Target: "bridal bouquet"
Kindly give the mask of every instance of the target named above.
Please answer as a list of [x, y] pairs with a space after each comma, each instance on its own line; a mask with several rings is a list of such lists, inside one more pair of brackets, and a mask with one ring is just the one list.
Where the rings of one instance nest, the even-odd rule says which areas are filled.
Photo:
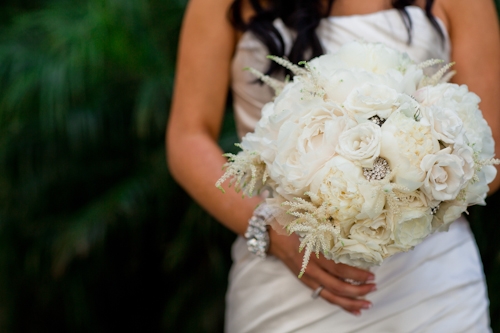
[[446, 73], [452, 64], [444, 66], [433, 77], [424, 76], [423, 69], [443, 61], [431, 60], [415, 65], [408, 56], [381, 44], [353, 42], [343, 46], [337, 53], [324, 55], [297, 66], [279, 57], [269, 57], [294, 73], [293, 81], [283, 83], [252, 70], [260, 78], [276, 90], [277, 98], [263, 107], [262, 116], [254, 132], [246, 135], [238, 146], [243, 150], [236, 155], [226, 154], [229, 158], [224, 176], [215, 185], [220, 188], [227, 179], [238, 190], [251, 197], [266, 188], [270, 194], [266, 201], [273, 209], [275, 227], [301, 236], [300, 250], [305, 249], [302, 275], [312, 252], [323, 253], [328, 259], [363, 268], [381, 264], [386, 257], [412, 249], [435, 231], [443, 231], [471, 205], [484, 203], [489, 184], [496, 175], [494, 152], [492, 132], [478, 107], [480, 98], [465, 87], [447, 83]]

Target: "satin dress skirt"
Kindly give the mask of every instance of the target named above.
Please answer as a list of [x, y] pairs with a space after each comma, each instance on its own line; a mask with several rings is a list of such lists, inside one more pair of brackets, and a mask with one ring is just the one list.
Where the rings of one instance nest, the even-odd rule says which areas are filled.
[[406, 253], [400, 253], [389, 258], [380, 266], [370, 269], [376, 276], [377, 291], [366, 295], [374, 306], [357, 317], [320, 298], [311, 299], [312, 290], [303, 284], [280, 260], [271, 256], [263, 260], [248, 252], [244, 238], [238, 238], [233, 247], [232, 255], [234, 263], [230, 273], [226, 315], [226, 331], [230, 333], [257, 332], [333, 332], [337, 333], [350, 332], [396, 332], [428, 332], [459, 333], [490, 332], [488, 312], [488, 301], [484, 275], [477, 247], [467, 221], [463, 217], [452, 224], [448, 232], [439, 232], [430, 236], [413, 250]]

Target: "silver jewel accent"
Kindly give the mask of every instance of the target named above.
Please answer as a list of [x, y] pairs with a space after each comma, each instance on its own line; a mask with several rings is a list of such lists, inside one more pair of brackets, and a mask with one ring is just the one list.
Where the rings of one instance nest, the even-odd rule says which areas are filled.
[[373, 168], [363, 168], [363, 173], [365, 177], [368, 181], [376, 180], [378, 181], [383, 179], [389, 174], [391, 170], [390, 170], [388, 162], [384, 159], [380, 157], [379, 157], [374, 161], [373, 166]]
[[382, 118], [381, 118], [377, 115], [374, 116], [370, 118], [367, 119], [371, 121], [374, 123], [379, 126], [381, 126], [385, 123], [386, 119]]
[[321, 292], [324, 288], [324, 286], [319, 286], [319, 287], [315, 289], [311, 295], [311, 296], [313, 299], [317, 299], [319, 296]]
[[440, 207], [440, 204], [439, 204], [436, 206], [431, 208], [431, 213], [432, 215], [436, 215]]

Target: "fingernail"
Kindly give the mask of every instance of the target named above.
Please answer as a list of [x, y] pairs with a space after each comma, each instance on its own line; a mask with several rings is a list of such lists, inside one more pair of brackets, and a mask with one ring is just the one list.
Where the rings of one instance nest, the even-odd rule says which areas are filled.
[[369, 275], [366, 281], [367, 282], [371, 282], [375, 280], [375, 276], [373, 275]]
[[362, 305], [362, 309], [370, 309], [372, 306], [372, 304], [370, 303], [365, 303]]
[[375, 285], [373, 285], [372, 289], [371, 287], [371, 292], [373, 292], [377, 290], [377, 286]]
[[360, 316], [361, 314], [361, 312], [359, 311], [352, 311], [351, 313], [356, 316]]

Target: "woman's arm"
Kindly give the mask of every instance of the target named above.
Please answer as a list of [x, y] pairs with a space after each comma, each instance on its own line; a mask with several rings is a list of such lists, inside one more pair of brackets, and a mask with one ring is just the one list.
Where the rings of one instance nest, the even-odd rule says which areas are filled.
[[[221, 166], [226, 162], [216, 141], [219, 135], [230, 77], [230, 66], [235, 46], [236, 33], [227, 19], [227, 12], [232, 0], [190, 0], [185, 16], [180, 39], [174, 95], [166, 137], [167, 155], [170, 171], [174, 177], [194, 199], [212, 215], [230, 229], [239, 234], [243, 234], [254, 209], [259, 202], [258, 198], [242, 200], [240, 195], [230, 191], [223, 195], [215, 186], [215, 182], [222, 176]], [[302, 278], [302, 282], [314, 289], [321, 285], [326, 288], [320, 293], [323, 298], [355, 314], [359, 313], [360, 309], [370, 307], [370, 302], [353, 298], [365, 295], [374, 289], [374, 284], [355, 286], [344, 282], [336, 277], [348, 278], [363, 282], [373, 278], [372, 274], [359, 269], [335, 263], [324, 258], [318, 259], [312, 256], [306, 273]], [[303, 256], [298, 251], [298, 238], [293, 236], [287, 237], [270, 231], [271, 241], [270, 253], [281, 259], [295, 275], [299, 273]]]
[[[493, 133], [493, 137], [496, 143], [496, 158], [500, 158], [500, 32], [496, 9], [493, 0], [440, 0], [436, 2], [438, 12], [441, 8], [446, 17], [444, 18], [448, 25], [452, 48], [452, 61], [456, 62], [454, 69], [458, 72], [452, 81], [458, 84], [466, 84], [472, 92], [476, 93], [481, 99], [480, 108]], [[500, 176], [497, 176], [490, 186], [490, 194], [496, 191], [500, 185]], [[499, 165], [496, 169], [500, 171]]]
[[241, 234], [245, 232], [248, 219], [259, 202], [258, 198], [242, 200], [240, 195], [228, 190], [225, 195], [215, 187], [215, 183], [222, 175], [222, 166], [226, 161], [217, 143], [224, 113], [230, 75], [230, 63], [234, 50], [236, 35], [226, 16], [231, 0], [191, 0], [188, 6], [181, 31], [176, 73], [175, 87], [166, 140], [169, 169], [174, 177], [194, 199], [198, 202], [213, 216], [234, 232]]

